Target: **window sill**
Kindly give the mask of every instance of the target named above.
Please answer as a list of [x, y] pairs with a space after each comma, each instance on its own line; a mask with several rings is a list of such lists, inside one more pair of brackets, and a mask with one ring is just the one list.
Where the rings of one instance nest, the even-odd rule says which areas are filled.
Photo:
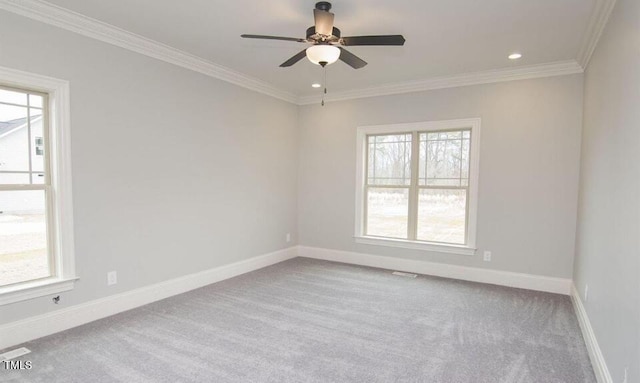
[[474, 255], [476, 250], [475, 248], [459, 245], [440, 244], [417, 241], [406, 240], [385, 238], [362, 236], [355, 236], [356, 243], [363, 244], [372, 245], [393, 247], [410, 249], [446, 253], [465, 255]]
[[76, 281], [79, 278], [67, 278], [63, 279], [59, 278], [51, 278], [33, 282], [1, 287], [0, 290], [0, 306], [8, 304], [22, 301], [62, 292], [72, 290]]

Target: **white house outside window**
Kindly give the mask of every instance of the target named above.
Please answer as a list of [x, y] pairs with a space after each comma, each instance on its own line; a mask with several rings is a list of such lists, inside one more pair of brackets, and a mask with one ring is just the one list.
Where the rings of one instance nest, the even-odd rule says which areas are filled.
[[472, 254], [475, 246], [475, 236], [480, 126], [480, 119], [470, 119], [384, 126], [362, 127], [358, 128], [358, 155], [356, 236], [357, 242], [468, 254]]
[[0, 305], [72, 289], [75, 278], [73, 251], [73, 218], [72, 213], [69, 145], [68, 84], [63, 81], [0, 67]]

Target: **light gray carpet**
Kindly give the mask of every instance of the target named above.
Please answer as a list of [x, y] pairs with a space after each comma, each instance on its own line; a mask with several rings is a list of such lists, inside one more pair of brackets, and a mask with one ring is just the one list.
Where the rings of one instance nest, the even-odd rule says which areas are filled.
[[564, 296], [423, 276], [413, 279], [391, 275], [389, 271], [300, 258], [292, 260], [25, 344], [34, 352], [19, 359], [32, 361], [34, 369], [18, 373], [0, 370], [0, 380], [38, 382], [450, 382], [517, 382], [522, 383], [591, 382], [595, 380], [570, 299]]

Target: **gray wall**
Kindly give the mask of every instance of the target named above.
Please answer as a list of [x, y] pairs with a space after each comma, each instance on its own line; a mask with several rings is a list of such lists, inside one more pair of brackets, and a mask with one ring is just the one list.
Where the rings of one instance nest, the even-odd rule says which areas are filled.
[[[557, 277], [572, 278], [577, 204], [582, 105], [582, 75], [568, 76], [494, 84], [328, 103], [323, 107], [317, 104], [300, 108], [299, 232], [301, 245], [440, 262]], [[358, 244], [354, 243], [355, 170], [356, 127], [370, 125], [467, 118], [482, 117], [482, 133], [480, 153], [479, 202], [477, 244], [480, 249], [477, 256], [469, 256], [426, 252]], [[493, 251], [493, 261], [489, 263], [481, 261], [481, 254], [484, 249]]]
[[[0, 65], [68, 80], [71, 88], [72, 150], [76, 264], [80, 280], [73, 291], [62, 294], [62, 304], [55, 307], [47, 297], [0, 307], [0, 323], [12, 321], [252, 257], [294, 245], [296, 240], [297, 158], [297, 110], [296, 106], [150, 58], [0, 10]], [[106, 287], [106, 272], [118, 270], [118, 285]], [[295, 242], [287, 244], [284, 237], [290, 231]]]
[[582, 148], [580, 196], [575, 274], [575, 283], [584, 301], [585, 284], [589, 286], [588, 300], [584, 304], [614, 381], [622, 382], [625, 366], [629, 367], [629, 383], [640, 382], [640, 160], [640, 3], [636, 0], [619, 0], [585, 74], [584, 126]]

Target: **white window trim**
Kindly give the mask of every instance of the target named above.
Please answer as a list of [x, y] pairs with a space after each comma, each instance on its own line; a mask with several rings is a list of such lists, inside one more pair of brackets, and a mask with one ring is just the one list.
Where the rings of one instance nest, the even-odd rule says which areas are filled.
[[8, 304], [51, 294], [55, 294], [72, 289], [76, 280], [74, 245], [70, 137], [70, 97], [68, 81], [61, 80], [4, 67], [0, 67], [0, 81], [4, 84], [18, 88], [27, 88], [49, 94], [50, 148], [50, 173], [52, 189], [51, 206], [53, 229], [54, 247], [57, 275], [49, 278], [1, 287], [0, 288], [0, 305]]
[[[477, 222], [478, 188], [480, 135], [481, 131], [481, 118], [476, 118], [448, 120], [386, 125], [362, 126], [357, 128], [357, 143], [355, 213], [355, 242], [361, 244], [387, 246], [437, 252], [451, 253], [465, 255], [475, 255], [476, 245]], [[461, 128], [471, 128], [470, 168], [469, 181], [469, 204], [467, 238], [467, 245], [459, 245], [389, 238], [383, 238], [364, 235], [364, 187], [366, 171], [364, 167], [366, 163], [366, 136], [374, 134], [383, 134], [404, 133], [412, 131], [434, 131]]]

